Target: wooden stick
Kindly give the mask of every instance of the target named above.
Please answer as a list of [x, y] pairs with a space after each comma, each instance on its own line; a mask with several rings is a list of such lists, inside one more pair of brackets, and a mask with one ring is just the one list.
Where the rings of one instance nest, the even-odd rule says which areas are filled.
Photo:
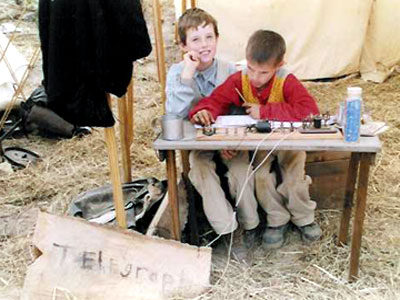
[[121, 149], [123, 172], [123, 179], [125, 183], [131, 181], [131, 166], [130, 151], [130, 147], [128, 139], [127, 122], [128, 124], [127, 101], [127, 95], [124, 95], [122, 98], [118, 99], [118, 108], [119, 122], [120, 124], [119, 129], [121, 145]]
[[[121, 180], [119, 172], [118, 163], [117, 146], [114, 127], [106, 127], [105, 130], [105, 138], [108, 151], [108, 155], [110, 168], [110, 173], [111, 181], [113, 188], [113, 196], [116, 215], [116, 219], [118, 224], [121, 228], [127, 228], [126, 215], [125, 215], [123, 194], [122, 189]], [[111, 104], [111, 99], [109, 94], [107, 94], [108, 103]]]
[[175, 22], [174, 27], [174, 42], [175, 44], [179, 44], [180, 42], [180, 40], [178, 30], [178, 22]]
[[131, 81], [128, 87], [127, 100], [127, 118], [128, 116], [127, 125], [127, 132], [129, 148], [132, 145], [134, 137], [134, 97], [133, 90], [134, 78], [132, 77]]
[[[187, 9], [187, 2], [186, 0], [182, 0], [181, 5], [181, 15], [183, 15]], [[179, 35], [178, 30], [178, 24], [176, 24], [176, 33], [177, 37]], [[181, 51], [181, 58], [183, 61], [184, 52], [185, 51]], [[183, 41], [180, 41], [180, 38], [178, 38], [179, 42], [181, 42]]]
[[243, 103], [247, 103], [246, 99], [244, 97], [241, 93], [236, 87], [235, 90], [243, 101], [245, 102]]
[[15, 28], [11, 35], [10, 39], [8, 41], [3, 53], [0, 58], [0, 63], [4, 57], [6, 52], [8, 48], [11, 44], [15, 37], [17, 32], [17, 30], [19, 26], [22, 21], [23, 17], [25, 14], [27, 6], [25, 4], [22, 12], [23, 13], [21, 13], [17, 23], [15, 26]]
[[196, 7], [196, 0], [191, 0], [191, 7], [194, 8]]
[[165, 92], [166, 82], [165, 55], [164, 50], [164, 44], [162, 32], [161, 17], [162, 19], [161, 12], [161, 8], [159, 0], [153, 0], [154, 25], [155, 34], [156, 50], [157, 60], [158, 72], [159, 80], [161, 84], [161, 98], [162, 102], [163, 114], [165, 111], [165, 106], [166, 96]]

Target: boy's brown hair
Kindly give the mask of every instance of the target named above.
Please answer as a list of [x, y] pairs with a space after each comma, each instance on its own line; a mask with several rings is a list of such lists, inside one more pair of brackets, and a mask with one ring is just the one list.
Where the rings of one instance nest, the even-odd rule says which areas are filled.
[[256, 63], [271, 63], [275, 66], [281, 62], [286, 51], [286, 45], [284, 40], [282, 36], [275, 32], [267, 30], [259, 30], [251, 35], [247, 44], [246, 51], [246, 59]]
[[179, 18], [178, 25], [178, 31], [180, 42], [184, 45], [186, 45], [187, 31], [192, 28], [197, 29], [199, 25], [205, 25], [212, 24], [217, 38], [219, 35], [217, 21], [210, 14], [203, 10], [199, 8], [193, 8], [185, 11], [183, 15]]

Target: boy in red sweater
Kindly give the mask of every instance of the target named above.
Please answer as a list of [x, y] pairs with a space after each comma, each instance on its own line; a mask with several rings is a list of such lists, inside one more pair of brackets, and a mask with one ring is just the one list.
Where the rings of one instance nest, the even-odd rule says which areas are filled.
[[[311, 114], [320, 114], [315, 101], [297, 78], [282, 67], [284, 63], [283, 59], [286, 49], [285, 40], [277, 33], [266, 30], [258, 30], [250, 37], [246, 49], [247, 68], [232, 75], [208, 97], [202, 99], [189, 113], [189, 119], [194, 123], [209, 125], [220, 115], [228, 114], [232, 106], [240, 106], [244, 108], [247, 114], [256, 119], [270, 119], [282, 121], [300, 121]], [[299, 228], [303, 238], [306, 242], [318, 240], [321, 235], [321, 230], [314, 220], [316, 203], [310, 199], [309, 192], [310, 177], [305, 174], [305, 167], [306, 153], [302, 151], [275, 151], [256, 173], [255, 178], [257, 199], [267, 214], [267, 220], [268, 226], [263, 236], [263, 245], [267, 250], [281, 247], [284, 243], [285, 237], [290, 221]], [[277, 158], [282, 176], [282, 182], [276, 187], [277, 181], [276, 174], [271, 172], [271, 163]], [[258, 152], [255, 159], [255, 168], [264, 159], [266, 152]], [[241, 93], [246, 101], [244, 102], [237, 91]]]

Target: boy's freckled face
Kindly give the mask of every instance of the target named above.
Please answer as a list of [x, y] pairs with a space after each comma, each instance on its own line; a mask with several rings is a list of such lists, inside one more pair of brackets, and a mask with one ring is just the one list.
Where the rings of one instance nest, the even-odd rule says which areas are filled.
[[183, 50], [186, 52], [192, 51], [197, 53], [201, 64], [204, 65], [211, 65], [216, 53], [217, 43], [217, 38], [212, 24], [205, 25], [204, 27], [204, 23], [196, 28], [191, 28], [187, 31], [186, 36], [186, 45], [183, 46]]
[[264, 88], [275, 74], [278, 69], [284, 64], [280, 63], [276, 65], [270, 62], [262, 63], [257, 63], [253, 62], [249, 59], [247, 62], [247, 73], [249, 77], [250, 82], [256, 89], [260, 89]]

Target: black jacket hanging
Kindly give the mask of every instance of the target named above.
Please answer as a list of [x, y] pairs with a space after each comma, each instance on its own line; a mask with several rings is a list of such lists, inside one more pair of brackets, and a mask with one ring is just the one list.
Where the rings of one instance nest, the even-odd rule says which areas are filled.
[[48, 96], [48, 107], [69, 122], [79, 126], [99, 126], [106, 127], [114, 125], [114, 120], [106, 99], [106, 91], [120, 97], [125, 94], [132, 75], [132, 62], [148, 55], [151, 51], [151, 45], [146, 24], [143, 15], [140, 0], [39, 0], [39, 28], [43, 60], [44, 85]]

